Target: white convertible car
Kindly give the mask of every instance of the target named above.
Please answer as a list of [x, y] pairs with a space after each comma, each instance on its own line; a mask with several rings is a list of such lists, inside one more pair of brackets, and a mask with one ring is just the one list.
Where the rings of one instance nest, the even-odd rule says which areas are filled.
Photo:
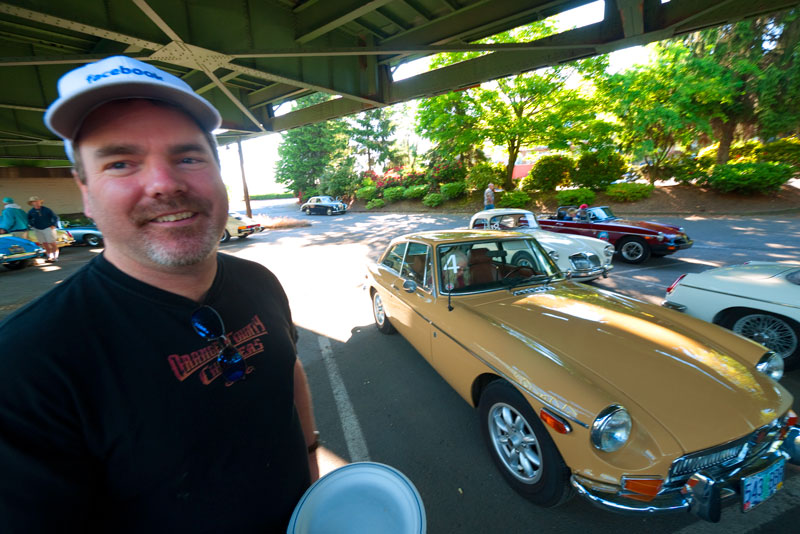
[[662, 305], [728, 328], [741, 335], [758, 342], [782, 356], [787, 370], [796, 367], [800, 362], [800, 265], [753, 261], [743, 264], [711, 269], [698, 274], [684, 274], [669, 287]]
[[[508, 208], [482, 210], [471, 217], [469, 229], [490, 229], [523, 232], [534, 237], [555, 261], [561, 271], [570, 275], [573, 280], [583, 282], [592, 280], [601, 276], [606, 277], [613, 268], [611, 261], [615, 250], [613, 246], [605, 241], [591, 237], [561, 234], [541, 229], [534, 214], [528, 210]], [[524, 259], [519, 259], [519, 265], [532, 266], [526, 263]]]

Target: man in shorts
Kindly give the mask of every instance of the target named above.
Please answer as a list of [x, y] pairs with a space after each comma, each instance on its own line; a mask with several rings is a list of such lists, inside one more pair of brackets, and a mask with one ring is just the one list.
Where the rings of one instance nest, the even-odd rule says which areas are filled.
[[45, 250], [47, 254], [46, 262], [51, 263], [58, 261], [59, 252], [57, 241], [57, 230], [58, 218], [52, 210], [43, 205], [43, 200], [37, 196], [31, 196], [28, 201], [29, 205], [33, 206], [28, 213], [28, 222], [35, 234], [36, 240]]

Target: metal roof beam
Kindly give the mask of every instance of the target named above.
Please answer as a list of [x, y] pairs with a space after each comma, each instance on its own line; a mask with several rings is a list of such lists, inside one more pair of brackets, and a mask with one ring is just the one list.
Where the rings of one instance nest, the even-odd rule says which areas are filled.
[[394, 0], [375, 0], [368, 2], [353, 0], [348, 1], [338, 0], [317, 3], [301, 12], [296, 12], [298, 31], [296, 42], [300, 44], [305, 44], [337, 28], [389, 3]]

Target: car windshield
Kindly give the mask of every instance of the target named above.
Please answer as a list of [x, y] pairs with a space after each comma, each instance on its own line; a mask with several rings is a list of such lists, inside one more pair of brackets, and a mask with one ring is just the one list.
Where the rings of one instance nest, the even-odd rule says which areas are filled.
[[593, 207], [588, 210], [591, 220], [607, 220], [616, 219], [616, 217], [612, 211], [609, 207]]
[[467, 293], [499, 290], [526, 284], [540, 283], [563, 277], [563, 275], [547, 253], [532, 238], [516, 238], [514, 239], [495, 239], [443, 245], [437, 246], [438, 276], [439, 290], [443, 293]]

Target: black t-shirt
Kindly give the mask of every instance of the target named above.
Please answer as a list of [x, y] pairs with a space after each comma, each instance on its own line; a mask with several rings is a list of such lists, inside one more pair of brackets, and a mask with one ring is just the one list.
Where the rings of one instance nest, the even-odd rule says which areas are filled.
[[0, 324], [0, 532], [284, 532], [294, 506], [310, 483], [304, 437], [293, 401], [293, 373], [295, 361], [295, 333], [286, 296], [275, 276], [261, 265], [219, 253], [217, 276], [203, 304], [213, 306], [224, 320], [227, 335], [253, 369], [245, 380], [226, 385], [216, 362], [217, 349], [193, 331], [189, 317], [198, 304], [186, 298], [152, 287], [125, 275], [100, 256], [51, 291]]

